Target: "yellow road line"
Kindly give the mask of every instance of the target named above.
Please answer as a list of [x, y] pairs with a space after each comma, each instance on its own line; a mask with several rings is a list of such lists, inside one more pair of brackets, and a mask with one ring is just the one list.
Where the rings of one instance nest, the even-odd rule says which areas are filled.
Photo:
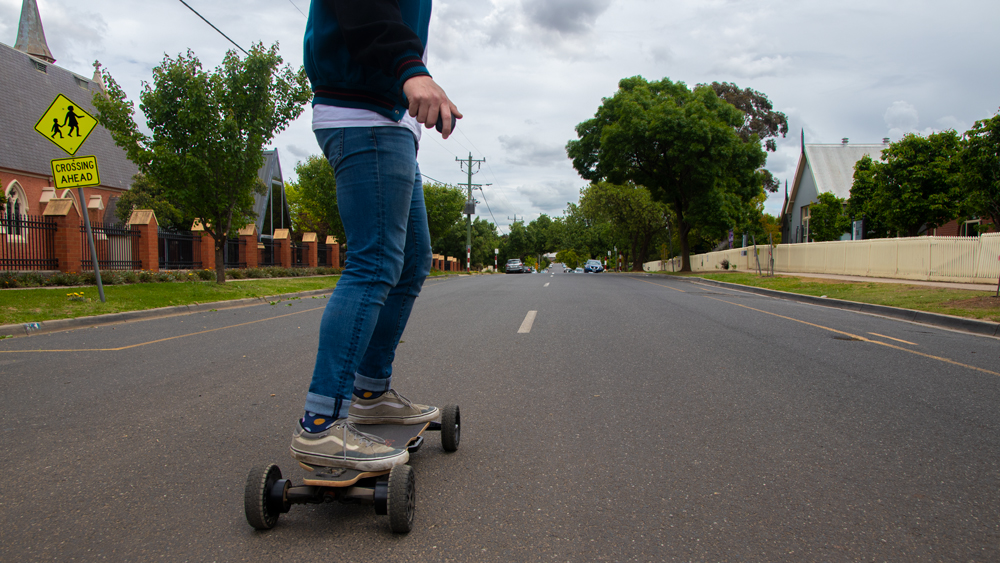
[[94, 349], [73, 349], [51, 350], [0, 350], [0, 353], [34, 353], [87, 352], [109, 352], [120, 351], [149, 345], [212, 332], [245, 326], [257, 323], [273, 320], [324, 309], [325, 307], [314, 308], [263, 319], [200, 331], [136, 344], [116, 348]]
[[843, 331], [766, 311], [740, 304], [734, 303], [708, 296], [703, 296], [710, 299], [751, 310], [795, 322], [815, 327], [824, 330], [844, 335], [851, 338], [865, 342], [871, 343], [935, 360], [996, 376], [1000, 376], [1000, 373], [955, 361], [949, 359], [920, 352], [906, 348], [856, 335]]
[[915, 346], [918, 346], [918, 344], [903, 340], [876, 333], [869, 332], [869, 334], [883, 338]]
[[[685, 293], [687, 293], [685, 291], [666, 285], [659, 284], [645, 280], [638, 279], [635, 281], [640, 281], [646, 283], [647, 283], [661, 287], [667, 288], [678, 292]], [[635, 279], [637, 278], [632, 278]]]

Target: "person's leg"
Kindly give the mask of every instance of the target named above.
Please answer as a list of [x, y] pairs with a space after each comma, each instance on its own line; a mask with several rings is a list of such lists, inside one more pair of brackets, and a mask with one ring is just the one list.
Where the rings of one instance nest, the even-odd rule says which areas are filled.
[[[305, 406], [306, 414], [293, 438], [292, 453], [298, 459], [310, 459], [312, 463], [331, 462], [348, 464], [346, 457], [358, 451], [377, 457], [395, 456], [396, 462], [405, 462], [405, 451], [374, 445], [369, 437], [361, 436], [346, 422], [356, 373], [367, 348], [382, 308], [392, 288], [397, 284], [403, 267], [407, 228], [416, 164], [416, 146], [411, 133], [406, 129], [390, 127], [319, 130], [316, 137], [335, 172], [339, 209], [347, 237], [348, 255], [346, 267], [325, 309], [321, 323], [316, 363]], [[338, 427], [327, 430], [333, 420], [338, 421]], [[368, 446], [380, 451], [365, 453]], [[340, 429], [345, 436], [339, 440]]]
[[416, 167], [409, 212], [403, 267], [398, 283], [391, 289], [380, 314], [367, 349], [363, 357], [355, 379], [355, 398], [350, 411], [351, 420], [360, 424], [417, 424], [436, 418], [439, 414], [437, 407], [412, 403], [394, 391], [390, 392], [392, 379], [392, 362], [415, 301], [430, 270], [432, 259], [430, 238], [420, 172]]
[[390, 291], [396, 286], [402, 272], [416, 166], [416, 145], [411, 133], [407, 129], [391, 127], [337, 129], [329, 135], [317, 130], [317, 137], [336, 173], [338, 205], [347, 238], [348, 253], [346, 266], [328, 303], [321, 321], [317, 358], [305, 410], [342, 418], [346, 416], [358, 369], [365, 354]]

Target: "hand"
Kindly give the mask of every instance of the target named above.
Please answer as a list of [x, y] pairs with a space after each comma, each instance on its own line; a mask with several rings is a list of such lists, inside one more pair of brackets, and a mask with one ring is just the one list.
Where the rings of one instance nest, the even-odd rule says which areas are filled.
[[428, 129], [434, 127], [440, 117], [443, 123], [442, 138], [447, 139], [452, 132], [452, 115], [459, 119], [463, 117], [444, 91], [430, 76], [420, 75], [408, 79], [403, 85], [403, 90], [409, 102], [409, 114]]

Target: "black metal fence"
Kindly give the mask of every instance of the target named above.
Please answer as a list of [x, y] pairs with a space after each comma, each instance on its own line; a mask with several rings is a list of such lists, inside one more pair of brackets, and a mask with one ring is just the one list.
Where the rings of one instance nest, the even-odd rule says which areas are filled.
[[203, 263], [201, 256], [201, 235], [188, 231], [175, 231], [160, 228], [158, 232], [158, 242], [159, 266], [160, 270], [184, 269], [200, 269]]
[[57, 227], [55, 223], [42, 217], [28, 216], [0, 211], [0, 270], [58, 270], [58, 261], [55, 256], [55, 234]]
[[308, 263], [306, 254], [307, 250], [305, 244], [298, 244], [293, 242], [291, 245], [291, 255], [292, 261], [291, 266], [301, 268], [308, 267]]
[[241, 252], [246, 246], [246, 241], [240, 237], [227, 240], [224, 252], [224, 267], [229, 268], [247, 268], [246, 260], [241, 261], [239, 257], [245, 256], [245, 252]]
[[[139, 258], [138, 245], [140, 234], [139, 230], [121, 226], [110, 226], [98, 224], [92, 224], [95, 248], [98, 260], [98, 265], [101, 270], [139, 270], [142, 266]], [[85, 270], [92, 267], [92, 258], [88, 241], [86, 226], [81, 224], [80, 229], [80, 242], [82, 251], [81, 270]]]
[[317, 267], [331, 267], [330, 261], [331, 257], [330, 247], [325, 244], [317, 244]]
[[259, 241], [263, 248], [259, 249], [259, 256], [258, 263], [260, 267], [271, 266], [280, 266], [280, 258], [277, 254], [277, 250], [278, 244], [273, 239], [263, 238]]

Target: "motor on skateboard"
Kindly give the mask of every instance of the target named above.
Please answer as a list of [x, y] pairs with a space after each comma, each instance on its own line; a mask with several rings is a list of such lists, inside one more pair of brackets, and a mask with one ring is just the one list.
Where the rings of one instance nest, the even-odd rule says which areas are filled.
[[[280, 468], [275, 464], [265, 464], [253, 468], [248, 475], [244, 495], [246, 517], [249, 524], [260, 531], [274, 528], [280, 515], [289, 511], [293, 504], [316, 504], [335, 501], [358, 504], [374, 505], [376, 514], [388, 515], [390, 528], [394, 533], [407, 533], [412, 529], [415, 505], [415, 484], [413, 468], [408, 465], [397, 465], [390, 470], [367, 472], [350, 469], [323, 467], [299, 463], [308, 473], [301, 485], [293, 486], [290, 480], [283, 478]], [[459, 445], [461, 424], [460, 409], [456, 404], [442, 408], [440, 420], [414, 425], [364, 425], [359, 427], [363, 432], [383, 438], [389, 446], [401, 448], [405, 447], [412, 454], [419, 450], [424, 440], [423, 433], [428, 430], [441, 432], [442, 449], [449, 452], [456, 451]]]

